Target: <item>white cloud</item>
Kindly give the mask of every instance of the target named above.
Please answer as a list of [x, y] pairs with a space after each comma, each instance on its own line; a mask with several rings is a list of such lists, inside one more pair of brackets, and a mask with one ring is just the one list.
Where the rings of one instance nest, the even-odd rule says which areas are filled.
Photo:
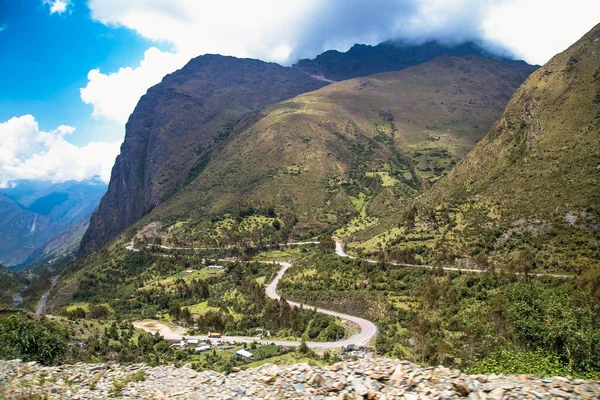
[[0, 33], [8, 29], [8, 25], [4, 24], [1, 24], [0, 27]]
[[173, 44], [173, 52], [164, 52], [151, 47], [138, 67], [124, 68], [112, 73], [95, 69], [88, 74], [88, 85], [81, 90], [82, 101], [93, 106], [93, 116], [125, 123], [141, 95], [165, 75], [181, 67], [192, 57], [209, 53], [256, 58], [288, 65], [299, 58], [313, 57], [327, 49], [346, 50], [355, 43], [375, 44], [391, 38], [418, 41], [435, 39], [451, 43], [469, 40], [483, 40], [495, 46], [507, 48], [530, 63], [542, 64], [575, 41], [594, 25], [600, 12], [600, 2], [587, 0], [558, 1], [538, 0], [352, 0], [222, 0], [214, 2], [191, 0], [89, 0], [88, 4], [93, 18], [106, 25], [126, 27], [151, 40]]
[[543, 64], [556, 54], [563, 51], [579, 39], [599, 22], [600, 10], [600, 1], [586, 0], [552, 1], [544, 0], [514, 0], [495, 5], [489, 9], [488, 14], [482, 24], [486, 38], [504, 44], [529, 63]]
[[0, 187], [9, 187], [14, 181], [19, 179], [48, 180], [59, 182], [70, 180], [85, 180], [99, 175], [104, 182], [109, 182], [111, 169], [119, 150], [121, 141], [115, 142], [91, 142], [81, 147], [76, 146], [66, 141], [65, 136], [72, 134], [76, 128], [65, 125], [61, 125], [55, 129], [47, 132], [40, 130], [37, 122], [32, 115], [26, 115], [19, 117], [14, 117], [7, 121], [0, 124], [0, 136], [2, 140], [0, 144]]
[[180, 55], [161, 51], [153, 47], [145, 52], [144, 58], [137, 68], [120, 68], [118, 72], [104, 74], [98, 69], [91, 70], [88, 74], [88, 83], [85, 88], [79, 89], [82, 101], [93, 106], [93, 117], [98, 118], [103, 118], [125, 124], [138, 101], [148, 88], [159, 82], [167, 74], [183, 66], [187, 60]]
[[60, 14], [64, 13], [68, 9], [71, 4], [71, 0], [43, 0], [43, 3], [49, 5], [50, 9], [50, 14], [52, 14], [56, 13]]

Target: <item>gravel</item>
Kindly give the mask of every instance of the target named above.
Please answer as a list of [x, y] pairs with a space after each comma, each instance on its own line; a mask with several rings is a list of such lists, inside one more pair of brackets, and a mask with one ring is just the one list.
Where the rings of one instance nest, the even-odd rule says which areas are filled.
[[97, 399], [115, 397], [134, 399], [291, 399], [331, 400], [358, 399], [378, 400], [403, 399], [411, 400], [467, 398], [471, 400], [486, 399], [600, 399], [600, 382], [558, 377], [541, 379], [530, 375], [469, 375], [443, 367], [421, 367], [409, 362], [378, 357], [374, 359], [340, 363], [327, 367], [318, 367], [301, 364], [282, 366], [267, 364], [260, 367], [226, 374], [210, 371], [197, 372], [188, 366], [177, 368], [170, 366], [151, 367], [141, 364], [126, 365], [112, 364], [79, 364], [47, 367], [34, 363], [24, 363], [19, 360], [0, 361], [0, 397], [8, 399], [37, 398], [60, 399]]

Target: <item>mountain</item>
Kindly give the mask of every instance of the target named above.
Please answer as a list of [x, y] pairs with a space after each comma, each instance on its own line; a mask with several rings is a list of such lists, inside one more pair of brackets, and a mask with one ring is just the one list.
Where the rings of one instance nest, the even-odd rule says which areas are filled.
[[[127, 124], [125, 141], [114, 167], [108, 191], [91, 221], [80, 248], [82, 253], [90, 252], [106, 243], [194, 180], [233, 137], [260, 118], [257, 112], [270, 105], [319, 88], [331, 82], [317, 74], [330, 75], [328, 67], [314, 67], [324, 63], [304, 60], [291, 69], [271, 63], [213, 55], [205, 55], [192, 60], [182, 69], [165, 77], [162, 82], [152, 88], [142, 97]], [[359, 76], [365, 73], [365, 64], [372, 64], [372, 54], [394, 52], [395, 58], [377, 66], [377, 71], [401, 69], [423, 60], [429, 60], [452, 51], [446, 47], [430, 44], [413, 51], [418, 57], [410, 55], [410, 49], [386, 45], [376, 46], [375, 52], [369, 51], [364, 61], [345, 71], [344, 76]], [[339, 57], [349, 60], [363, 57], [352, 50], [347, 53], [337, 53]], [[462, 51], [481, 55], [481, 50], [467, 45]]]
[[[428, 63], [403, 70], [343, 81], [274, 105], [235, 126], [231, 138], [208, 161], [189, 184], [154, 210], [143, 222], [160, 221], [166, 225], [177, 224], [174, 236], [185, 231], [187, 242], [209, 243], [220, 234], [216, 224], [197, 225], [215, 216], [248, 214], [267, 215], [272, 208], [286, 231], [299, 239], [342, 227], [353, 218], [363, 215], [362, 207], [369, 210], [372, 217], [384, 217], [428, 187], [443, 175], [475, 145], [499, 115], [513, 92], [534, 68], [522, 62], [492, 60], [479, 57], [441, 57]], [[355, 221], [355, 225], [370, 223], [364, 219]], [[231, 223], [226, 216], [224, 224]]]
[[417, 45], [409, 44], [401, 42], [387, 41], [374, 46], [356, 44], [346, 52], [341, 52], [333, 50], [327, 51], [319, 55], [314, 59], [301, 59], [293, 66], [316, 76], [321, 76], [327, 79], [337, 81], [389, 71], [399, 70], [430, 61], [441, 56], [458, 56], [473, 55], [500, 59], [503, 58], [486, 50], [475, 43], [469, 42], [456, 45], [447, 45], [432, 41]]
[[[54, 254], [63, 254], [77, 250], [82, 235], [81, 222], [88, 220], [91, 214], [97, 207], [102, 196], [106, 191], [106, 184], [96, 179], [78, 182], [74, 181], [59, 183], [36, 181], [17, 181], [14, 187], [0, 190], [0, 202], [2, 209], [2, 215], [7, 217], [0, 221], [0, 234], [3, 240], [0, 246], [0, 260], [11, 266], [25, 267], [38, 261], [37, 257], [43, 253], [46, 261], [52, 260]], [[70, 229], [74, 226], [79, 226], [79, 230]]]
[[[450, 258], [477, 258], [482, 265], [489, 263], [502, 267], [508, 266], [553, 271], [565, 271], [577, 273], [600, 268], [599, 230], [600, 212], [600, 53], [600, 24], [575, 44], [553, 58], [529, 77], [512, 97], [504, 112], [481, 142], [441, 181], [415, 204], [416, 227], [392, 234], [390, 229], [371, 240], [383, 240], [390, 251], [413, 251], [422, 245], [446, 249]], [[374, 231], [354, 240], [363, 241], [357, 248], [367, 249], [364, 239]]]
[[81, 220], [55, 235], [51, 238], [42, 246], [35, 250], [26, 260], [16, 267], [32, 267], [43, 265], [53, 264], [57, 261], [68, 261], [73, 259], [76, 255], [82, 238], [89, 225], [90, 216], [88, 213], [88, 217]]
[[205, 55], [192, 60], [182, 69], [165, 77], [161, 83], [151, 88], [140, 100], [126, 126], [126, 137], [113, 169], [107, 194], [102, 200], [98, 211], [94, 214], [81, 246], [83, 252], [91, 251], [109, 240], [152, 210], [157, 205], [173, 194], [198, 173], [227, 138], [236, 124], [267, 105], [323, 86], [327, 83], [314, 78], [301, 71], [261, 61], [214, 55]]
[[107, 185], [97, 179], [92, 179], [79, 182], [75, 181], [70, 181], [52, 184], [43, 190], [36, 193], [35, 196], [28, 196], [30, 204], [24, 203], [29, 210], [41, 215], [46, 215], [54, 221], [58, 222], [66, 226], [70, 226], [79, 222], [84, 219], [88, 218], [97, 207], [103, 195], [106, 193]]
[[41, 246], [53, 236], [61, 231], [63, 226], [47, 217], [42, 215], [36, 214], [28, 210], [22, 205], [4, 194], [0, 194], [0, 214], [2, 217], [0, 220], [0, 261], [6, 265], [13, 265], [21, 263], [24, 260], [37, 248]]

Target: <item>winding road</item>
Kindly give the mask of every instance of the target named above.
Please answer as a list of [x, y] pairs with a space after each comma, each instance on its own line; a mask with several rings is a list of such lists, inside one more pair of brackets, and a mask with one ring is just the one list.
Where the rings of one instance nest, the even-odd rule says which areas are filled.
[[[309, 347], [323, 349], [345, 347], [349, 345], [368, 346], [371, 340], [377, 333], [377, 328], [371, 321], [361, 318], [325, 309], [318, 308], [287, 300], [288, 304], [293, 307], [314, 308], [317, 312], [333, 316], [357, 324], [362, 331], [346, 339], [333, 342], [306, 342]], [[151, 333], [158, 333], [168, 340], [181, 340], [185, 335], [185, 329], [180, 327], [172, 328], [165, 324], [154, 320], [147, 320], [133, 323], [135, 327], [139, 328]], [[284, 274], [293, 264], [286, 262], [266, 262], [279, 265], [282, 267], [276, 276], [266, 288], [266, 296], [279, 301], [280, 297], [277, 293], [277, 286]], [[225, 336], [221, 339], [226, 341], [248, 343], [262, 340], [258, 338], [252, 337]], [[336, 240], [335, 252], [339, 257], [356, 258], [347, 254], [344, 250], [342, 241]], [[443, 267], [443, 270], [476, 273], [482, 273], [486, 270], [449, 267]], [[398, 263], [391, 262], [390, 265], [401, 267], [409, 267], [433, 269], [433, 266], [425, 265]], [[266, 339], [270, 343], [285, 346], [298, 346], [301, 342], [295, 341], [273, 341]], [[549, 276], [557, 278], [572, 278], [572, 275], [548, 274], [529, 274], [533, 276]], [[208, 340], [208, 336], [191, 336], [187, 338], [203, 340]], [[316, 244], [320, 242], [298, 242], [285, 245], [302, 244]], [[125, 248], [134, 251], [140, 251], [134, 249], [132, 244]], [[366, 259], [365, 262], [376, 263], [378, 261]], [[160, 246], [165, 249], [174, 249], [164, 246]], [[180, 249], [191, 249], [189, 248], [176, 248]]]
[[[291, 301], [287, 301], [290, 306], [295, 307], [302, 307], [308, 309], [315, 309], [317, 312], [333, 316], [356, 324], [360, 327], [361, 331], [347, 339], [331, 342], [306, 342], [307, 346], [311, 348], [327, 349], [345, 347], [349, 345], [362, 346], [368, 346], [370, 341], [377, 333], [377, 328], [372, 322], [365, 319], [329, 310], [314, 307]], [[209, 340], [208, 336], [185, 336], [185, 329], [180, 327], [172, 328], [165, 324], [152, 320], [148, 320], [132, 323], [136, 327], [150, 333], [158, 333], [167, 340], [181, 340], [183, 336], [189, 339]], [[283, 346], [297, 346], [302, 343], [298, 341], [287, 341], [264, 339], [253, 337], [223, 336], [222, 340], [229, 342], [250, 343], [254, 341], [272, 343]], [[266, 262], [279, 265], [282, 267], [276, 276], [266, 288], [266, 294], [270, 299], [281, 300], [277, 292], [277, 286], [287, 269], [291, 267], [292, 263], [282, 262]]]
[[[433, 269], [434, 267], [430, 265], [415, 264], [411, 264], [391, 262], [387, 262], [385, 263], [393, 266], [404, 267], [418, 268]], [[477, 269], [472, 269], [453, 267], [442, 267], [443, 270], [448, 271], [466, 272], [475, 273], [483, 273], [487, 270]], [[530, 273], [529, 276], [543, 277], [546, 276], [563, 279], [572, 278], [575, 276], [571, 275], [558, 274], [544, 273]], [[357, 258], [346, 254], [342, 244], [340, 241], [336, 241], [336, 245], [335, 250], [336, 254], [341, 257], [347, 257], [353, 259]], [[367, 259], [365, 261], [369, 263], [376, 263], [379, 261]], [[522, 275], [522, 273], [517, 273], [517, 275]]]

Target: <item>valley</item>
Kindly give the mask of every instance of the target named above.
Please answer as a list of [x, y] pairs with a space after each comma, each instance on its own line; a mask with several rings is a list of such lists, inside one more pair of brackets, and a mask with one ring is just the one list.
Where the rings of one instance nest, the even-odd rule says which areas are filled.
[[[504, 398], [513, 390], [521, 397], [536, 396], [510, 383], [499, 387], [493, 382], [510, 374], [557, 378], [568, 397], [575, 391], [570, 382], [600, 379], [600, 29], [600, 24], [540, 67], [491, 53], [469, 41], [452, 46], [428, 41], [414, 45], [385, 42], [375, 46], [356, 45], [344, 53], [331, 50], [288, 66], [253, 59], [207, 54], [195, 58], [144, 92], [125, 126], [125, 138], [105, 195], [98, 201], [99, 188], [67, 184], [30, 193], [0, 192], [0, 206], [7, 216], [1, 223], [12, 228], [0, 250], [11, 256], [11, 266], [32, 266], [21, 271], [0, 266], [0, 294], [7, 307], [0, 310], [0, 357], [36, 361], [46, 365], [83, 363], [166, 366], [244, 376], [244, 370], [302, 363], [336, 372], [335, 362], [377, 365], [398, 358], [403, 366], [350, 378], [330, 393], [348, 389], [340, 398], [378, 399], [383, 383], [406, 381], [403, 394], [417, 389], [426, 396], [433, 368], [455, 380], [436, 397]], [[117, 395], [143, 381], [139, 376], [123, 375], [111, 393]], [[294, 377], [294, 395], [313, 384]], [[360, 385], [375, 385], [370, 398]], [[268, 374], [265, 384], [281, 381]]]

